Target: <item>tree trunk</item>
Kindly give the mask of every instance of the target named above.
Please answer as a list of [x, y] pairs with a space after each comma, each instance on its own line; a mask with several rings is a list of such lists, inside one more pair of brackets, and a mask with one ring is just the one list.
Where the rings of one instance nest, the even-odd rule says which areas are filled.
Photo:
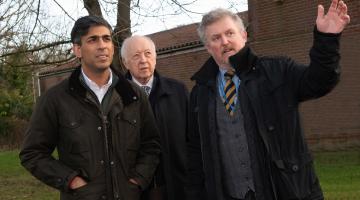
[[125, 73], [127, 71], [122, 63], [120, 55], [120, 49], [123, 42], [125, 38], [129, 37], [131, 35], [131, 31], [130, 10], [130, 6], [131, 0], [118, 0], [118, 4], [117, 23], [114, 30], [114, 37], [115, 53], [113, 62], [113, 66], [117, 71], [118, 69], [121, 73]]
[[97, 16], [102, 17], [102, 13], [100, 5], [98, 0], [83, 0], [85, 9], [88, 11], [89, 15], [93, 15]]

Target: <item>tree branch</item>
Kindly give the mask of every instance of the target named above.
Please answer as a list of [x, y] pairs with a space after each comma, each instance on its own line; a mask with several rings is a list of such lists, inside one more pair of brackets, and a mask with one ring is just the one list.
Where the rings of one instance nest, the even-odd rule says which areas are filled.
[[75, 19], [69, 15], [67, 11], [55, 0], [53, 0], [60, 8], [66, 15], [74, 21], [75, 21]]
[[12, 67], [24, 67], [37, 66], [59, 64], [65, 63], [75, 58], [74, 54], [73, 56], [72, 54], [69, 58], [61, 60], [48, 62], [48, 61], [45, 60], [40, 62], [34, 62], [22, 65], [14, 65], [8, 62], [4, 61], [4, 63], [5, 63]]
[[0, 59], [1, 58], [13, 55], [20, 53], [30, 53], [42, 50], [48, 48], [60, 45], [69, 43], [72, 41], [68, 40], [65, 40], [67, 41], [58, 41], [44, 45], [45, 46], [36, 47], [32, 49], [26, 50], [17, 51], [13, 52], [0, 55]]
[[38, 0], [38, 4], [37, 9], [35, 22], [34, 26], [30, 34], [29, 39], [29, 43], [31, 39], [31, 38], [33, 35], [35, 29], [37, 25], [39, 18], [40, 10], [40, 6], [41, 0]]

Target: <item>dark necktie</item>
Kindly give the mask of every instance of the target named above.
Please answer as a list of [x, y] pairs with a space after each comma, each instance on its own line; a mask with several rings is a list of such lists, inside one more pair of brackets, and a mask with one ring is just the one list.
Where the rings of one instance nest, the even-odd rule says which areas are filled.
[[232, 79], [234, 75], [234, 71], [228, 70], [230, 71], [225, 72], [224, 77], [226, 81], [224, 89], [225, 97], [224, 104], [226, 109], [232, 117], [235, 107], [236, 86], [232, 80]]
[[142, 90], [143, 89], [147, 96], [149, 96], [151, 91], [151, 88], [148, 86], [141, 86]]

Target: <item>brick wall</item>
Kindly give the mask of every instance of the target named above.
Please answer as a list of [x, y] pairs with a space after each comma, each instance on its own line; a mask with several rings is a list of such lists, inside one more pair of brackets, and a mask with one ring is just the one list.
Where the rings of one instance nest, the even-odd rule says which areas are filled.
[[[343, 32], [341, 47], [342, 58], [341, 62], [342, 70], [341, 82], [330, 94], [322, 98], [306, 102], [301, 105], [301, 109], [305, 135], [312, 149], [332, 149], [360, 147], [360, 41], [360, 1], [356, 0], [348, 0], [347, 3], [351, 17], [351, 25]], [[331, 1], [299, 0], [286, 0], [282, 1], [270, 0], [250, 0], [248, 13], [249, 25], [250, 45], [259, 55], [287, 55], [299, 62], [307, 64], [309, 62], [308, 51], [312, 44], [312, 33], [316, 18], [318, 4], [323, 4], [327, 10]], [[194, 72], [197, 71], [202, 64], [209, 57], [206, 51], [202, 46], [195, 49], [167, 54], [159, 56], [158, 60], [157, 69], [163, 74], [184, 81], [190, 89], [194, 84], [189, 79]], [[187, 37], [194, 39], [194, 36], [186, 32], [192, 30], [194, 35], [196, 28], [192, 25], [187, 29], [178, 28], [172, 33], [174, 42], [178, 36], [185, 42]], [[163, 48], [169, 39], [169, 37], [164, 37], [163, 32], [150, 36]]]
[[[328, 95], [322, 98], [304, 103], [301, 108], [305, 134], [312, 149], [331, 149], [360, 147], [360, 47], [360, 0], [346, 0], [351, 18], [351, 23], [343, 33], [341, 43], [341, 52], [342, 58], [341, 62], [342, 70], [341, 80], [338, 86]], [[326, 9], [329, 7], [331, 1], [301, 0], [303, 1], [293, 0], [276, 1], [274, 0], [249, 0], [249, 15], [251, 35], [251, 45], [257, 53], [265, 55], [287, 55], [302, 63], [309, 63], [308, 50], [311, 46], [312, 42], [312, 33], [317, 13], [317, 4], [323, 4]]]
[[[343, 33], [341, 44], [342, 61], [341, 59], [342, 72], [340, 84], [330, 94], [322, 98], [306, 102], [301, 105], [301, 109], [305, 135], [312, 149], [335, 149], [360, 147], [360, 20], [360, 0], [346, 0], [351, 18], [351, 23]], [[297, 61], [305, 64], [309, 62], [308, 51], [312, 43], [312, 34], [317, 12], [317, 4], [322, 3], [325, 8], [329, 7], [330, 0], [249, 0], [249, 11], [240, 14], [244, 20], [245, 24], [249, 24], [249, 44], [259, 55], [288, 55]], [[199, 42], [196, 32], [197, 23], [149, 35], [154, 40], [158, 50], [157, 69], [162, 74], [183, 81], [190, 90], [194, 83], [190, 81], [190, 77], [197, 71], [209, 56], [207, 52]], [[56, 81], [62, 79], [58, 73], [53, 72], [43, 76], [42, 88], [47, 88]]]

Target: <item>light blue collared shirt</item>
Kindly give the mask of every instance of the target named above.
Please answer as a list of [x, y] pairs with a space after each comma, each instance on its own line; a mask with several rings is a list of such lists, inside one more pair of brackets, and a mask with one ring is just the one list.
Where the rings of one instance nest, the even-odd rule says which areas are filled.
[[[218, 92], [219, 90], [220, 97], [222, 97], [223, 102], [226, 98], [225, 94], [224, 89], [226, 82], [224, 75], [227, 71], [228, 70], [223, 69], [219, 69], [219, 72], [217, 76]], [[234, 102], [234, 104], [235, 106], [238, 100], [238, 92], [239, 86], [241, 81], [239, 77], [235, 74], [232, 79], [236, 87], [236, 94]], [[234, 109], [233, 107], [232, 109]]]

